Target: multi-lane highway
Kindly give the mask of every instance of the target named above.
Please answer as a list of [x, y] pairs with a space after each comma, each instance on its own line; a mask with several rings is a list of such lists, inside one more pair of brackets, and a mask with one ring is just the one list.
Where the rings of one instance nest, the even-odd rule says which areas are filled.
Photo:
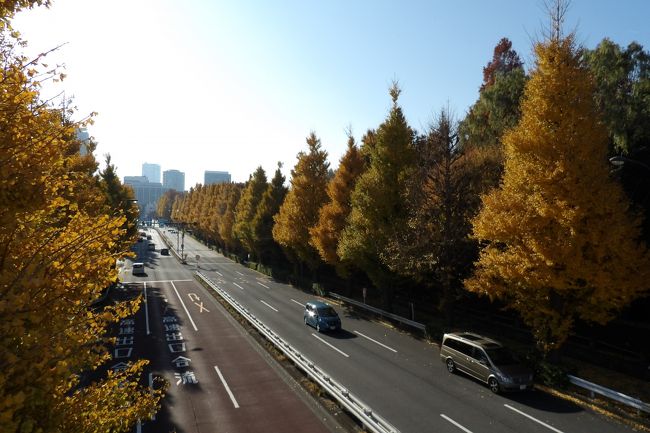
[[149, 251], [146, 241], [136, 243], [137, 261], [145, 264], [145, 276], [132, 276], [132, 262], [127, 260], [121, 273], [122, 281], [128, 283], [129, 290], [141, 293], [145, 301], [137, 314], [121, 322], [116, 332], [118, 338], [110, 368], [120, 368], [120, 363], [141, 358], [152, 360], [146, 374], [148, 380], [161, 375], [170, 385], [161, 410], [153, 420], [137, 426], [136, 432], [174, 432], [178, 433], [201, 432], [313, 432], [324, 433], [337, 430], [337, 425], [325, 411], [319, 407], [269, 359], [269, 355], [263, 351], [217, 301], [194, 280], [192, 269], [179, 263], [173, 256], [163, 256], [159, 254], [162, 242], [157, 233], [150, 231], [157, 250]]
[[[402, 432], [499, 433], [507, 432], [564, 433], [602, 433], [634, 431], [631, 428], [539, 391], [499, 395], [495, 395], [485, 386], [465, 376], [449, 374], [439, 359], [438, 347], [358, 316], [338, 306], [343, 323], [343, 331], [331, 334], [320, 334], [303, 323], [304, 303], [315, 297], [232, 262], [186, 235], [185, 250], [188, 255], [187, 271], [197, 270], [196, 255], [200, 256], [198, 267], [214, 282], [229, 293], [273, 330], [346, 387]], [[196, 294], [204, 302], [212, 295], [203, 288], [196, 288]], [[187, 328], [187, 313], [181, 308], [177, 312]], [[176, 237], [163, 230], [161, 234], [169, 236], [170, 244], [176, 246]], [[202, 345], [209, 346], [211, 335], [207, 334]], [[155, 269], [163, 268], [162, 263], [152, 263]], [[165, 275], [164, 269], [160, 269], [159, 275]]]

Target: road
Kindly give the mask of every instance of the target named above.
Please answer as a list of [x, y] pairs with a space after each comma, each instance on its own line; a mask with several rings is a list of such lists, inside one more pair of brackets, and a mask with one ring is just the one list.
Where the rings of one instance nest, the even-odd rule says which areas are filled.
[[[465, 376], [449, 374], [440, 360], [438, 347], [372, 321], [367, 320], [342, 307], [337, 308], [342, 317], [343, 331], [335, 334], [320, 334], [303, 323], [303, 305], [315, 297], [235, 263], [186, 235], [185, 250], [188, 255], [188, 269], [197, 269], [195, 255], [200, 255], [199, 265], [202, 272], [221, 288], [227, 291], [268, 326], [346, 387], [402, 432], [497, 433], [511, 432], [556, 433], [598, 433], [630, 432], [635, 430], [573, 404], [539, 391], [495, 395], [485, 386]], [[176, 246], [176, 235], [169, 235], [170, 243]], [[207, 290], [201, 289], [201, 296], [208, 297]]]
[[147, 251], [147, 241], [136, 243], [137, 260], [145, 264], [146, 276], [132, 276], [130, 270], [131, 262], [127, 260], [121, 272], [121, 278], [131, 290], [140, 291], [145, 301], [136, 315], [121, 322], [116, 332], [118, 339], [111, 367], [118, 368], [121, 362], [141, 358], [151, 359], [151, 363], [145, 374], [148, 380], [160, 375], [170, 383], [170, 388], [155, 419], [137, 426], [136, 432], [175, 432], [179, 433], [200, 432], [311, 432], [324, 433], [337, 430], [337, 426], [322, 409], [316, 406], [299, 386], [289, 378], [251, 338], [220, 304], [195, 281], [192, 270], [181, 264], [172, 256], [161, 256], [159, 252], [162, 242], [153, 230], [148, 230], [156, 244], [156, 251]]

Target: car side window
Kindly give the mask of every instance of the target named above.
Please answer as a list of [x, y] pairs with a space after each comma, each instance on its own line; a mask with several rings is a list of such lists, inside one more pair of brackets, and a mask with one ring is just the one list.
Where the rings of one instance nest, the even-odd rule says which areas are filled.
[[456, 345], [456, 340], [449, 338], [448, 338], [444, 340], [443, 345], [455, 350], [458, 350], [457, 343]]
[[473, 358], [480, 362], [486, 363], [487, 365], [487, 357], [485, 353], [482, 349], [475, 347], [473, 349]]
[[468, 356], [472, 356], [472, 351], [473, 347], [463, 342], [459, 341], [457, 342], [458, 346], [458, 350], [462, 353]]

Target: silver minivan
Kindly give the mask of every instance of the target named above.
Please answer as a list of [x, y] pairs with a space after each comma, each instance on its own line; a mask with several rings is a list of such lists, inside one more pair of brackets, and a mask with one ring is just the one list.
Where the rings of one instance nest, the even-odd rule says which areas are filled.
[[509, 350], [496, 341], [480, 335], [468, 332], [461, 333], [450, 333], [444, 334], [440, 353], [441, 361], [446, 364], [448, 372], [461, 371], [487, 384], [494, 393], [507, 390], [527, 390], [533, 388], [533, 375], [532, 370], [521, 364]]

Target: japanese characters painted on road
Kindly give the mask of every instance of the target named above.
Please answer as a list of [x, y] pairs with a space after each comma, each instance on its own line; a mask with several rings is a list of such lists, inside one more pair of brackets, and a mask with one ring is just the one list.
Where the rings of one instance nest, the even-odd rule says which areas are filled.
[[[130, 318], [120, 320], [119, 325], [119, 336], [117, 337], [113, 354], [113, 359], [124, 358], [128, 358], [131, 356], [133, 349], [135, 326], [134, 319]], [[126, 347], [117, 347], [119, 346], [128, 346]]]
[[197, 384], [198, 380], [195, 375], [196, 374], [192, 371], [184, 371], [186, 372], [179, 373], [175, 373], [175, 378], [177, 379], [176, 384], [177, 386], [181, 384]]
[[178, 368], [185, 367], [189, 366], [191, 359], [183, 356], [179, 356], [170, 362], [175, 365], [174, 366]]

